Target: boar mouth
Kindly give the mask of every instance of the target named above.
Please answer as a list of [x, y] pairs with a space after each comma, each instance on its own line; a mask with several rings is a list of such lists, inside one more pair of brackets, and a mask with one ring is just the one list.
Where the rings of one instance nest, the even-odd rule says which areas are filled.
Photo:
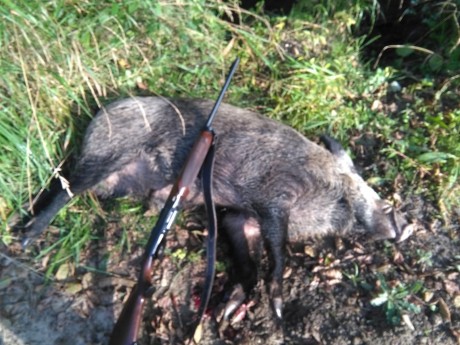
[[398, 243], [405, 241], [409, 237], [411, 236], [414, 231], [414, 224], [408, 223], [406, 219], [399, 210], [397, 210], [387, 203], [383, 208], [384, 213], [387, 214], [390, 219], [393, 229], [395, 233], [394, 240]]
[[370, 229], [373, 229], [371, 238], [374, 240], [379, 240], [392, 239], [399, 243], [406, 240], [407, 238], [411, 236], [414, 230], [414, 225], [408, 222], [405, 216], [401, 212], [385, 201], [380, 201], [378, 209], [373, 212], [373, 218]]

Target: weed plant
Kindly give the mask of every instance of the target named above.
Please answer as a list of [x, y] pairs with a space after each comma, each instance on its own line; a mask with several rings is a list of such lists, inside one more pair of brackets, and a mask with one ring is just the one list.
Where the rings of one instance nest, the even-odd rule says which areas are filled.
[[392, 325], [396, 325], [400, 324], [402, 315], [405, 314], [415, 314], [420, 312], [421, 310], [420, 306], [410, 301], [410, 298], [414, 296], [421, 291], [423, 287], [421, 282], [415, 282], [411, 284], [398, 283], [394, 286], [391, 286], [382, 275], [378, 275], [378, 279], [380, 283], [381, 293], [371, 301], [372, 306], [383, 307], [387, 322]]

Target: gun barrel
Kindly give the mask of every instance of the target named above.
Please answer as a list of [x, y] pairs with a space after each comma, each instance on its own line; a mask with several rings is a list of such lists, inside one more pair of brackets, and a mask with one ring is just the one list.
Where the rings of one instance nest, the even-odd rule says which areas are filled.
[[213, 120], [221, 103], [226, 92], [230, 84], [232, 78], [237, 68], [240, 61], [239, 57], [237, 57], [232, 64], [229, 72], [226, 78], [224, 85], [221, 90], [217, 100], [209, 116], [208, 120], [206, 124], [206, 128], [210, 129]]

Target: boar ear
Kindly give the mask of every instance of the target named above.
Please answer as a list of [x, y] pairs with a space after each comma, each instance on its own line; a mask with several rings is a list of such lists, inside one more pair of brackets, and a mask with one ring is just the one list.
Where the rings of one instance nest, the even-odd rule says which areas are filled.
[[331, 137], [327, 135], [320, 135], [320, 140], [331, 153], [337, 156], [341, 155], [344, 150], [340, 143]]
[[320, 136], [320, 141], [325, 145], [326, 149], [332, 153], [337, 159], [338, 163], [344, 171], [354, 173], [356, 173], [356, 170], [352, 160], [346, 152], [340, 143], [331, 137], [327, 135]]

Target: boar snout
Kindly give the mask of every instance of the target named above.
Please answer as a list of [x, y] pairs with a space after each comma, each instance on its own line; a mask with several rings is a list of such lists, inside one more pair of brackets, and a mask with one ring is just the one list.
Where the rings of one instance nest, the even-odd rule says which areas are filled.
[[398, 242], [402, 242], [412, 234], [414, 229], [414, 225], [408, 222], [405, 216], [399, 211], [385, 201], [379, 199], [377, 208], [374, 212], [373, 216], [374, 230], [372, 234], [372, 239], [378, 240], [389, 239], [394, 239]]
[[398, 242], [404, 241], [408, 237], [409, 237], [413, 230], [413, 225], [408, 223], [406, 219], [401, 212], [397, 210], [392, 206], [383, 200], [377, 200], [377, 207], [372, 216], [373, 230], [370, 236], [373, 240], [377, 240], [394, 239]]
[[334, 155], [339, 170], [347, 184], [347, 187], [357, 220], [363, 224], [372, 240], [394, 239], [398, 242], [404, 241], [413, 233], [413, 225], [408, 222], [403, 214], [392, 206], [386, 201], [381, 199], [377, 193], [368, 185], [358, 173], [352, 160], [340, 144], [334, 139], [324, 134], [320, 139], [328, 150]]

